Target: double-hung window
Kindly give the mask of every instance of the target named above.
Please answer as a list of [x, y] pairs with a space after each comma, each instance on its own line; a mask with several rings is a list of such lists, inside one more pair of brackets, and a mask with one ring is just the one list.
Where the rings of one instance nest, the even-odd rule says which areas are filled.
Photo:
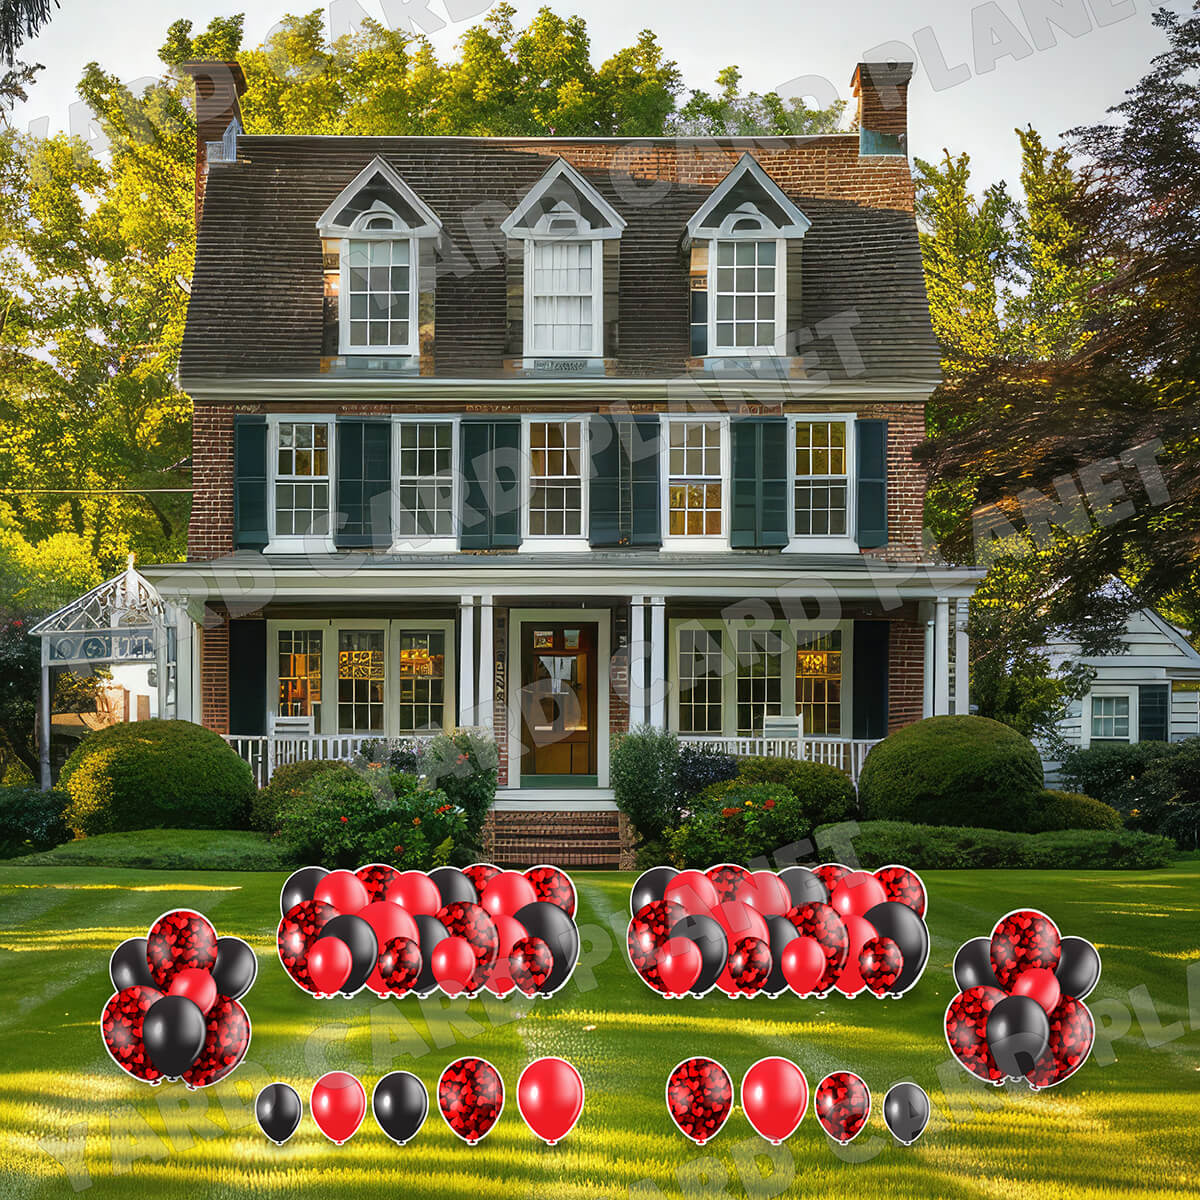
[[681, 734], [721, 734], [723, 725], [723, 682], [724, 664], [722, 631], [685, 627], [679, 631], [678, 684], [678, 727]]
[[345, 283], [343, 330], [343, 349], [352, 353], [369, 352], [415, 353], [416, 334], [414, 272], [417, 241], [398, 237], [372, 240], [350, 239], [344, 245], [345, 262], [343, 276]]
[[277, 715], [287, 717], [312, 717], [314, 730], [320, 731], [323, 633], [321, 629], [302, 628], [298, 629], [279, 629], [277, 636], [277, 666], [278, 694]]
[[529, 481], [528, 532], [530, 537], [581, 538], [584, 534], [584, 456], [583, 445], [584, 423], [576, 419], [537, 421], [529, 422]]
[[848, 463], [847, 422], [841, 419], [827, 420], [797, 420], [794, 429], [794, 467], [793, 500], [794, 533], [796, 537], [827, 536], [846, 536], [849, 531], [850, 484]]
[[274, 540], [326, 537], [329, 531], [330, 492], [330, 424], [325, 421], [304, 421], [282, 420], [276, 425], [274, 475], [273, 525]]
[[779, 244], [775, 239], [765, 240], [716, 240], [710, 253], [710, 270], [715, 266], [715, 279], [712, 286], [714, 353], [775, 353], [779, 296]]
[[806, 735], [840, 736], [841, 731], [842, 687], [842, 632], [839, 628], [825, 631], [801, 630], [796, 631], [796, 712], [803, 717], [803, 727]]
[[397, 506], [395, 529], [397, 540], [411, 543], [453, 538], [455, 533], [454, 508], [454, 425], [448, 421], [401, 421], [396, 432], [398, 447], [395, 491]]
[[724, 424], [720, 419], [670, 420], [667, 453], [667, 531], [670, 538], [721, 538], [725, 535], [724, 512], [723, 450]]
[[528, 276], [530, 288], [529, 307], [530, 328], [526, 343], [526, 354], [551, 357], [591, 357], [601, 355], [601, 259], [599, 242], [588, 240], [555, 240], [535, 239], [528, 244], [531, 261]]

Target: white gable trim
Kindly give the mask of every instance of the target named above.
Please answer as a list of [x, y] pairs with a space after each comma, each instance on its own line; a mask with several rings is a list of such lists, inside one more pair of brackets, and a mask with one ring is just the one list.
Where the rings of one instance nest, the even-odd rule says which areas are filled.
[[619, 238], [627, 223], [620, 215], [576, 169], [560, 157], [547, 170], [526, 194], [513, 211], [501, 224], [501, 231], [509, 238], [527, 238], [536, 235], [534, 230], [519, 227], [533, 207], [559, 178], [565, 178], [572, 187], [598, 209], [606, 224], [594, 229], [580, 229], [570, 236], [589, 240]]
[[421, 224], [388, 232], [388, 236], [437, 237], [442, 229], [441, 218], [412, 189], [392, 166], [381, 156], [376, 156], [342, 191], [316, 222], [317, 228], [323, 237], [344, 237], [355, 231], [336, 220], [338, 214], [376, 174], [382, 174], [387, 181], [407, 202], [421, 218]]
[[1147, 617], [1176, 648], [1189, 660], [1191, 665], [1200, 668], [1200, 652], [1192, 645], [1178, 628], [1164, 618], [1154, 608], [1145, 608], [1144, 612]]
[[731, 190], [748, 173], [763, 190], [786, 213], [787, 223], [778, 229], [770, 222], [766, 230], [744, 235], [760, 237], [766, 234], [784, 238], [802, 238], [811, 226], [811, 221], [782, 190], [753, 156], [746, 152], [690, 219], [687, 224], [686, 242], [729, 236], [721, 226], [710, 224], [710, 217]]

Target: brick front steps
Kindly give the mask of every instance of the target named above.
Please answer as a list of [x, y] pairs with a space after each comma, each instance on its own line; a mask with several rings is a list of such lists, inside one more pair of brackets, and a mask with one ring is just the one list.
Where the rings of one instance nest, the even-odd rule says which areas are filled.
[[494, 810], [488, 814], [483, 831], [483, 843], [487, 860], [500, 867], [522, 868], [543, 863], [562, 867], [604, 870], [632, 869], [632, 845], [627, 818], [615, 811], [594, 811], [572, 812]]

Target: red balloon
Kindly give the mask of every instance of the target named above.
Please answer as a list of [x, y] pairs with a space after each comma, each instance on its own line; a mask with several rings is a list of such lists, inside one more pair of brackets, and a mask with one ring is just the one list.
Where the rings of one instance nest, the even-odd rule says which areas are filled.
[[534, 1134], [550, 1145], [554, 1145], [572, 1131], [580, 1116], [584, 1102], [583, 1082], [577, 1069], [567, 1061], [556, 1057], [543, 1057], [529, 1064], [519, 1077], [517, 1099], [521, 1116]]
[[371, 898], [364, 884], [353, 872], [346, 870], [336, 870], [328, 873], [319, 881], [313, 895], [314, 900], [330, 904], [341, 915], [356, 915], [371, 902]]
[[1061, 999], [1061, 987], [1054, 973], [1044, 968], [1030, 968], [1019, 975], [1012, 984], [1009, 994], [1017, 996], [1028, 996], [1035, 1000], [1048, 1015], [1052, 1014]]
[[369, 903], [385, 900], [388, 886], [399, 873], [396, 868], [385, 864], [369, 864], [357, 868], [354, 873], [363, 884], [368, 893]]
[[848, 939], [848, 949], [846, 961], [835, 983], [836, 989], [848, 997], [853, 997], [867, 987], [860, 970], [860, 955], [864, 946], [878, 935], [876, 930], [865, 918], [855, 915], [848, 915], [842, 918], [847, 931]]
[[207, 1014], [216, 1002], [218, 993], [216, 984], [210, 971], [198, 968], [186, 968], [172, 978], [168, 990], [169, 994], [183, 996], [191, 1000], [200, 1008], [201, 1012]]
[[476, 966], [475, 954], [470, 944], [465, 938], [453, 936], [444, 939], [435, 946], [431, 955], [431, 970], [440, 987], [448, 996], [456, 996], [467, 990]]
[[884, 996], [893, 985], [903, 969], [903, 956], [898, 944], [890, 937], [878, 936], [868, 940], [861, 949], [859, 955], [859, 972], [868, 990], [878, 997]]
[[668, 997], [679, 997], [688, 992], [699, 977], [703, 966], [703, 957], [697, 943], [687, 937], [671, 937], [657, 950], [654, 961], [658, 979], [662, 982], [662, 989]]
[[787, 944], [783, 950], [781, 960], [782, 972], [790, 987], [798, 996], [808, 996], [814, 992], [826, 969], [826, 956], [821, 944], [812, 937], [800, 936]]
[[419, 942], [405, 937], [398, 937], [382, 943], [377, 962], [377, 968], [383, 988], [381, 995], [404, 995], [413, 988], [422, 971], [423, 963]]
[[[726, 901], [716, 907], [711, 914], [725, 932], [728, 940], [731, 956], [737, 943], [746, 938], [755, 938], [770, 946], [769, 930], [764, 917], [748, 905], [739, 901]], [[735, 995], [739, 990], [732, 977], [730, 965], [728, 961], [719, 978], [716, 985], [728, 995]]]
[[1074, 1073], [1087, 1060], [1094, 1038], [1094, 1023], [1089, 1010], [1081, 1001], [1069, 996], [1063, 996], [1059, 1003], [1049, 1015], [1050, 1037], [1047, 1048], [1027, 1076], [1030, 1085], [1036, 1089], [1057, 1085]]
[[834, 984], [846, 961], [848, 953], [849, 937], [845, 924], [839, 914], [827, 902], [811, 901], [800, 906], [789, 909], [785, 915], [801, 935], [816, 940], [822, 947], [826, 960], [825, 970], [812, 990], [819, 994], [826, 993]]
[[277, 944], [280, 961], [294, 982], [307, 991], [312, 992], [317, 990], [308, 972], [307, 965], [307, 953], [319, 938], [324, 926], [338, 914], [331, 905], [315, 901], [303, 901], [296, 905], [285, 914], [278, 927]]
[[792, 905], [790, 893], [786, 885], [777, 874], [768, 870], [760, 870], [753, 873], [748, 884], [744, 885], [741, 894], [744, 902], [766, 916], [784, 915]]
[[[768, 941], [753, 937], [740, 939], [730, 947], [726, 970], [722, 975], [728, 974], [733, 988], [727, 994], [752, 996], [761, 991], [772, 971], [773, 963]], [[718, 986], [725, 990], [719, 979]]]
[[1005, 1077], [996, 1064], [987, 1043], [986, 1028], [988, 1017], [993, 1007], [1006, 997], [1006, 993], [997, 988], [982, 985], [970, 988], [958, 994], [949, 1004], [945, 1016], [945, 1028], [947, 1043], [953, 1055], [964, 1068], [981, 1079], [996, 1084], [1002, 1083]]
[[512, 976], [509, 964], [509, 957], [517, 943], [527, 936], [525, 928], [512, 916], [502, 914], [492, 918], [497, 929], [498, 941], [497, 958], [493, 969], [484, 986], [495, 995], [502, 998], [516, 987], [516, 983]]
[[339, 990], [349, 977], [353, 964], [353, 956], [348, 946], [337, 937], [331, 936], [317, 940], [307, 955], [307, 969], [318, 996], [331, 996]]
[[310, 1099], [310, 1110], [315, 1121], [327, 1138], [340, 1146], [358, 1130], [366, 1111], [366, 1097], [364, 1088], [357, 1078], [345, 1072], [333, 1071], [321, 1076], [313, 1087]]
[[520, 991], [527, 996], [533, 996], [539, 992], [553, 969], [553, 955], [547, 943], [539, 937], [531, 936], [519, 939], [509, 956], [508, 965], [509, 974]]
[[512, 915], [524, 906], [538, 901], [538, 895], [531, 882], [519, 871], [507, 870], [499, 873], [488, 881], [480, 898], [480, 903], [487, 912], [493, 916], [503, 914]]
[[215, 930], [207, 918], [191, 910], [174, 910], [159, 917], [152, 926], [147, 937], [147, 965], [152, 978], [160, 988], [165, 989], [176, 974], [188, 968], [211, 970], [215, 964], [217, 955], [217, 938]]
[[688, 915], [705, 915], [722, 902], [716, 888], [705, 874], [697, 870], [684, 870], [675, 875], [669, 882], [664, 890], [663, 900], [679, 903]]
[[864, 1081], [853, 1072], [835, 1072], [825, 1077], [818, 1085], [814, 1101], [814, 1111], [823, 1129], [838, 1142], [844, 1144], [855, 1138], [865, 1125], [871, 1109], [870, 1093]]
[[386, 900], [401, 907], [413, 915], [435, 915], [443, 903], [437, 885], [425, 873], [418, 871], [408, 871], [401, 873], [389, 883], [385, 895]]
[[888, 898], [887, 891], [875, 876], [865, 871], [854, 871], [847, 874], [840, 879], [831, 894], [830, 903], [842, 917], [853, 915], [862, 916], [878, 904], [887, 902]]
[[[376, 936], [378, 946], [383, 947], [386, 942], [398, 938], [403, 938], [419, 944], [419, 931], [412, 917], [405, 909], [387, 900], [378, 899], [371, 902], [357, 914], [370, 925]], [[380, 996], [390, 991], [384, 985], [378, 962], [366, 981], [366, 986]]]
[[207, 1087], [227, 1077], [242, 1062], [250, 1042], [250, 1023], [246, 1011], [237, 1001], [220, 996], [206, 1017], [206, 1039], [199, 1058], [180, 1076], [189, 1087]]
[[145, 1014], [164, 994], [156, 989], [136, 984], [118, 992], [111, 997], [104, 1008], [101, 1019], [102, 1038], [110, 1055], [120, 1068], [135, 1077], [152, 1083], [162, 1079], [162, 1073], [153, 1066], [145, 1049], [142, 1034]]
[[733, 1092], [731, 1077], [722, 1065], [708, 1058], [698, 1057], [682, 1061], [675, 1067], [668, 1078], [666, 1092], [668, 1111], [683, 1135], [702, 1146], [720, 1131], [731, 1113]]
[[502, 1080], [494, 1066], [485, 1060], [476, 1058], [463, 1058], [447, 1066], [440, 1077], [438, 1085], [438, 1104], [443, 1118], [454, 1133], [470, 1145], [474, 1145], [489, 1133], [499, 1119], [504, 1106], [504, 1092]]
[[791, 1136], [799, 1125], [807, 1108], [809, 1091], [806, 1077], [795, 1063], [780, 1057], [767, 1057], [753, 1064], [744, 1076], [741, 1087], [741, 1104], [751, 1125], [759, 1135], [777, 1145]]
[[1048, 917], [1035, 910], [1017, 910], [1007, 915], [998, 922], [992, 933], [990, 947], [991, 964], [997, 980], [1002, 988], [1009, 989], [1020, 974], [1031, 968], [1044, 968], [1051, 971], [1057, 970], [1061, 955], [1061, 941], [1058, 929]]

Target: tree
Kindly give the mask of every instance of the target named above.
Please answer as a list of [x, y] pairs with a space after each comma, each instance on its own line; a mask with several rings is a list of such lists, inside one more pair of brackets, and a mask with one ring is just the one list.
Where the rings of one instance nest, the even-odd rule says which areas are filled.
[[[9, 67], [14, 65], [16, 51], [26, 39], [35, 36], [51, 16], [52, 0], [0, 0], [0, 51]], [[58, 0], [53, 0], [53, 8], [58, 8]]]
[[774, 92], [763, 95], [754, 92], [740, 93], [741, 73], [737, 66], [729, 66], [719, 72], [716, 79], [718, 90], [714, 95], [702, 90], [693, 90], [689, 99], [670, 123], [672, 130], [680, 135], [709, 137], [782, 135], [806, 135], [838, 132], [844, 115], [845, 103], [838, 101], [826, 109], [809, 109], [801, 98], [785, 98]]

